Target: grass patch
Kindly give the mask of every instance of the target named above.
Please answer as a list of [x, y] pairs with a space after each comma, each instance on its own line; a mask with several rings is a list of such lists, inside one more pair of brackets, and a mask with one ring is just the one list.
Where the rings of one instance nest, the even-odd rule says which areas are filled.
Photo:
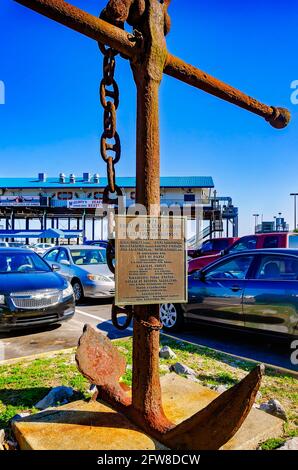
[[8, 421], [16, 414], [29, 409], [36, 413], [34, 405], [48, 393], [52, 387], [60, 385], [70, 386], [74, 388], [76, 392], [73, 398], [74, 400], [79, 399], [84, 397], [88, 387], [88, 384], [85, 378], [79, 374], [72, 354], [68, 353], [49, 358], [37, 359], [31, 362], [21, 361], [17, 364], [0, 366], [0, 429], [8, 426]]
[[277, 448], [281, 446], [285, 441], [285, 439], [281, 438], [272, 438], [274, 439], [269, 439], [262, 444], [260, 445], [260, 449], [263, 450], [272, 450]]
[[[69, 351], [53, 357], [37, 359], [31, 362], [21, 361], [12, 365], [6, 365], [0, 366], [0, 428], [7, 427], [10, 419], [19, 412], [30, 409], [35, 413], [34, 404], [46, 395], [51, 388], [58, 385], [72, 386], [75, 390], [74, 400], [88, 397], [88, 383], [77, 370], [73, 354]], [[176, 359], [160, 360], [160, 375], [166, 374], [168, 367], [176, 362], [181, 362], [190, 367], [196, 372], [196, 376], [205, 386], [220, 385], [233, 386], [255, 367], [254, 363], [235, 358], [208, 348], [194, 345], [162, 336], [160, 344], [170, 346], [177, 356]], [[289, 418], [284, 427], [284, 434], [281, 439], [269, 439], [260, 447], [265, 450], [278, 447], [288, 438], [298, 436], [298, 380], [290, 375], [279, 373], [272, 369], [268, 368], [262, 382], [260, 390], [261, 395], [257, 399], [257, 403], [265, 402], [271, 398], [279, 400], [285, 409]], [[128, 365], [132, 364], [132, 339], [123, 339], [114, 341], [120, 352], [126, 359]], [[132, 371], [129, 366], [122, 379], [125, 384], [131, 385]]]

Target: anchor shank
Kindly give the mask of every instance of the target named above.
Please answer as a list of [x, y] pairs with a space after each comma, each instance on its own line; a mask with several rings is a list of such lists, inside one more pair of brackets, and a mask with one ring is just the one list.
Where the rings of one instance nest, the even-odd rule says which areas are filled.
[[[160, 148], [159, 125], [159, 89], [167, 53], [164, 35], [164, 11], [162, 5], [154, 0], [148, 0], [144, 27], [142, 32], [147, 46], [137, 63], [132, 60], [131, 64], [137, 88], [137, 125], [136, 148], [136, 202], [145, 206], [148, 215], [159, 215], [160, 193]], [[159, 375], [159, 330], [155, 328], [160, 326], [159, 305], [135, 306], [136, 319], [134, 322], [133, 345], [132, 413], [135, 421], [144, 427], [164, 432], [172, 426], [165, 416], [162, 408], [161, 391]]]
[[[145, 206], [149, 212], [153, 205], [158, 209], [160, 194], [159, 167], [159, 138], [158, 97], [159, 83], [151, 80], [145, 84], [138, 84], [137, 97], [137, 168], [136, 193], [137, 203]], [[161, 391], [159, 376], [159, 331], [150, 329], [137, 321], [134, 321], [133, 344], [133, 369], [132, 400], [133, 408], [138, 411], [138, 417], [145, 416], [145, 421], [150, 423], [150, 427], [160, 428], [161, 424], [166, 421], [162, 410]], [[153, 326], [159, 326], [159, 305], [135, 306], [135, 312], [138, 318]]]

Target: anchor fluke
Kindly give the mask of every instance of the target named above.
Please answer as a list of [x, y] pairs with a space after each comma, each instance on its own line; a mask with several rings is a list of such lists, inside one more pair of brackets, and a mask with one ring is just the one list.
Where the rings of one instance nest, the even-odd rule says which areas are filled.
[[206, 407], [165, 434], [162, 442], [171, 447], [178, 450], [188, 449], [189, 450], [217, 450], [234, 436], [246, 418], [253, 405], [257, 393], [261, 383], [262, 376], [264, 372], [264, 365], [259, 365], [248, 374], [242, 381], [220, 395]]
[[214, 450], [218, 449], [233, 437], [242, 424], [251, 409], [260, 386], [264, 368], [262, 364], [254, 369], [240, 382], [219, 396], [203, 409], [178, 425], [168, 422], [162, 433], [159, 426], [153, 426], [151, 421], [136, 408], [125, 388], [118, 382], [124, 374], [126, 369], [126, 361], [108, 338], [89, 325], [85, 325], [83, 333], [79, 341], [76, 357], [76, 361], [80, 371], [89, 381], [97, 386], [98, 398], [103, 400], [119, 411], [124, 412], [131, 421], [140, 426], [146, 432], [170, 448], [178, 450]]
[[97, 385], [98, 397], [106, 401], [113, 406], [120, 408], [130, 405], [131, 400], [119, 382], [120, 378], [125, 374], [126, 368], [126, 363], [125, 358], [121, 355], [117, 349], [107, 337], [89, 325], [84, 325], [83, 333], [79, 340], [78, 346], [75, 359], [79, 370], [83, 376], [87, 378], [91, 383]]

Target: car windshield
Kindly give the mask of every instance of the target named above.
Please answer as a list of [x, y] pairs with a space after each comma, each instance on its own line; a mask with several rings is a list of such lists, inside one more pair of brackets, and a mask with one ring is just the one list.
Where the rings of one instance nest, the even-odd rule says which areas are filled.
[[0, 274], [30, 273], [50, 272], [51, 270], [48, 264], [44, 261], [37, 255], [35, 253], [28, 250], [28, 254], [23, 253], [11, 252], [7, 251], [0, 253]]
[[74, 250], [70, 250], [73, 262], [77, 265], [91, 265], [105, 264], [106, 262], [106, 253], [104, 249], [78, 249]]

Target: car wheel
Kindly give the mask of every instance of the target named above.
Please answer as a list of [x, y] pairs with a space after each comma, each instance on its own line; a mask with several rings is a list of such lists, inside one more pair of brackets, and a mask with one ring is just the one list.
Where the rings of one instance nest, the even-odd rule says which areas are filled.
[[82, 301], [84, 297], [82, 285], [81, 285], [80, 281], [76, 280], [72, 282], [72, 285], [74, 293], [75, 298], [75, 302], [78, 303]]
[[183, 328], [184, 318], [180, 305], [169, 303], [167, 304], [160, 304], [160, 320], [163, 326], [163, 329], [167, 331], [177, 331]]

